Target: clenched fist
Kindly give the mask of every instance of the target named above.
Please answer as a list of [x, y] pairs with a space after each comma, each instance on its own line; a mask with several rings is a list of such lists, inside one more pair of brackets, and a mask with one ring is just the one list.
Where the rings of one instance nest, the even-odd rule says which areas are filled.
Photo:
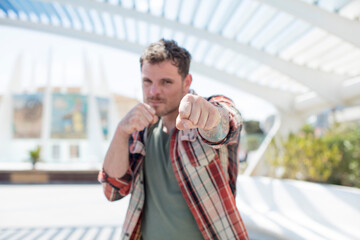
[[181, 99], [179, 107], [179, 114], [176, 120], [176, 127], [180, 130], [188, 129], [197, 128], [205, 130], [210, 130], [217, 126], [220, 123], [221, 117], [220, 113], [217, 108], [202, 97], [196, 95], [188, 94]]
[[155, 114], [155, 110], [145, 103], [140, 103], [137, 105], [129, 112], [127, 114], [121, 121], [119, 124], [119, 128], [125, 133], [129, 135], [134, 131], [142, 131], [146, 127], [157, 122], [158, 118]]

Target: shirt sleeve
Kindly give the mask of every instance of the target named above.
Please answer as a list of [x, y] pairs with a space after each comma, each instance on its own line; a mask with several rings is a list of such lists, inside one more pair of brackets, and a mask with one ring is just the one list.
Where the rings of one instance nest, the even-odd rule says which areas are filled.
[[101, 170], [98, 175], [98, 180], [103, 186], [104, 193], [106, 197], [109, 201], [115, 201], [121, 199], [127, 195], [129, 194], [132, 182], [132, 175], [130, 167], [123, 177], [119, 178], [115, 178], [111, 177], [106, 173], [104, 169]]
[[228, 117], [229, 119], [229, 130], [226, 136], [221, 140], [216, 142], [210, 141], [202, 136], [198, 129], [198, 132], [199, 136], [201, 137], [204, 142], [208, 144], [213, 146], [220, 147], [223, 145], [230, 144], [234, 144], [238, 142], [239, 137], [242, 127], [242, 118], [240, 113], [235, 107], [234, 103], [228, 98], [224, 96], [220, 95], [215, 95], [217, 96], [212, 96], [208, 98], [209, 103], [210, 102], [215, 106], [221, 108], [221, 111], [222, 117]]
[[106, 173], [104, 169], [101, 170], [98, 175], [98, 180], [103, 186], [104, 193], [106, 197], [110, 201], [115, 201], [121, 199], [126, 196], [131, 192], [135, 171], [137, 168], [141, 154], [144, 155], [143, 150], [145, 146], [139, 142], [143, 139], [143, 133], [135, 132], [129, 137], [129, 167], [125, 175], [119, 178], [115, 178], [110, 176]]

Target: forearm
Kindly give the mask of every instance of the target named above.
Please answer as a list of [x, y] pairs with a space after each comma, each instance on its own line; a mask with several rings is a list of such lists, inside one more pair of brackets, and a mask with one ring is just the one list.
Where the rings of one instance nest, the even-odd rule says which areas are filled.
[[120, 178], [125, 175], [129, 167], [129, 135], [125, 133], [121, 130], [119, 126], [118, 126], [115, 133], [108, 150], [104, 162], [103, 167], [106, 173], [111, 177], [116, 178]]

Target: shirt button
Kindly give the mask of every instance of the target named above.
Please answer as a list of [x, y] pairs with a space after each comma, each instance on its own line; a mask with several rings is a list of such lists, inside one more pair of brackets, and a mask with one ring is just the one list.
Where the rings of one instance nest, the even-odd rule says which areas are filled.
[[129, 235], [129, 233], [125, 233], [125, 236], [128, 237]]
[[139, 211], [141, 211], [141, 208], [136, 209]]

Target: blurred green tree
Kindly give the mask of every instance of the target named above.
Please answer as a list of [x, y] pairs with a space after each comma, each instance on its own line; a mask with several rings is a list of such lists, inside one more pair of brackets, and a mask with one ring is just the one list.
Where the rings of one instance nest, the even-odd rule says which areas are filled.
[[260, 127], [260, 121], [250, 120], [248, 121], [244, 121], [244, 127], [246, 134], [246, 150], [248, 151], [252, 151], [258, 149], [262, 142], [265, 136], [263, 131]]
[[330, 183], [352, 186], [360, 187], [360, 127], [355, 124], [335, 124], [333, 128], [330, 129], [324, 137], [325, 141], [330, 146], [328, 147], [337, 146], [341, 154], [341, 159], [340, 163], [336, 166], [334, 166], [333, 172], [329, 179]]
[[250, 121], [244, 121], [244, 126], [246, 133], [251, 134], [264, 134], [263, 130], [260, 127], [260, 122], [258, 121], [252, 120], [248, 120]]
[[41, 147], [39, 146], [37, 146], [34, 150], [30, 150], [29, 152], [30, 160], [32, 164], [32, 168], [35, 169], [36, 167], [36, 165], [40, 160]]
[[310, 125], [304, 125], [300, 132], [296, 134], [291, 133], [286, 140], [282, 139], [277, 142], [273, 140], [268, 153], [268, 158], [271, 166], [273, 166], [272, 172], [277, 171], [274, 169], [282, 169], [282, 178], [288, 178], [350, 186], [360, 187], [360, 128], [355, 124], [336, 124], [322, 134], [315, 134], [317, 131]]

